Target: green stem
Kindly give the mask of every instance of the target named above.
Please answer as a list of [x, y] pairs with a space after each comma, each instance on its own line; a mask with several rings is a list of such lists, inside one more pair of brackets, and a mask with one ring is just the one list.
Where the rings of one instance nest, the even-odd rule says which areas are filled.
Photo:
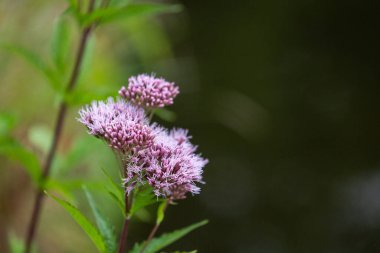
[[[161, 223], [161, 221], [157, 221], [154, 226], [150, 232], [147, 239], [144, 243], [143, 245], [140, 253], [143, 253], [155, 235]], [[169, 200], [165, 200], [165, 204], [162, 212], [164, 213], [166, 210], [170, 201]]]

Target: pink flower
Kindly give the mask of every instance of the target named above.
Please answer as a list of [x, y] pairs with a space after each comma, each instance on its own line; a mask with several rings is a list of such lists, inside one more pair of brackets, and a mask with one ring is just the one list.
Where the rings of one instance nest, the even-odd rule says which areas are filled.
[[78, 120], [88, 128], [90, 134], [102, 139], [105, 140], [112, 149], [125, 153], [138, 151], [152, 144], [154, 136], [151, 134], [152, 130], [149, 125], [145, 115], [144, 110], [121, 100], [114, 101], [111, 97], [105, 102], [102, 101], [98, 102], [94, 101], [91, 105], [83, 108], [79, 111], [80, 117]]
[[157, 78], [153, 75], [142, 74], [135, 77], [129, 78], [128, 89], [124, 85], [119, 91], [119, 95], [124, 98], [125, 98], [134, 104], [142, 106], [148, 108], [161, 108], [167, 105], [172, 105], [174, 99], [179, 93], [179, 88], [173, 83], [168, 82], [162, 78]]
[[[157, 196], [163, 196], [174, 200], [185, 198], [187, 193], [198, 194], [200, 190], [196, 183], [203, 183], [202, 180], [203, 167], [209, 162], [198, 154], [195, 154], [196, 147], [189, 142], [189, 137], [187, 137], [187, 130], [180, 129], [176, 129], [169, 132], [165, 131], [161, 131], [155, 137], [153, 145], [143, 153], [142, 158], [144, 160], [145, 172], [145, 178], [150, 185], [154, 188], [154, 191]], [[175, 138], [180, 136], [182, 138]]]

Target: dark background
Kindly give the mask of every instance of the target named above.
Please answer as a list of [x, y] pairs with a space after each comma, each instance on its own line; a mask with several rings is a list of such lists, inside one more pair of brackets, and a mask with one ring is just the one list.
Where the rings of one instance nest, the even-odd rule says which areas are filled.
[[[97, 31], [96, 62], [105, 66], [96, 67], [88, 83], [95, 90], [105, 83], [112, 83], [112, 92], [116, 91], [130, 75], [142, 72], [155, 72], [177, 82], [182, 90], [171, 110], [178, 115], [174, 125], [188, 128], [201, 153], [211, 161], [204, 171], [205, 184], [200, 195], [192, 197], [169, 209], [160, 232], [172, 230], [206, 218], [211, 222], [171, 246], [169, 250], [187, 250], [198, 249], [200, 253], [338, 253], [380, 253], [380, 113], [379, 38], [379, 3], [375, 1], [358, 1], [296, 0], [292, 1], [258, 0], [215, 1], [190, 0], [182, 2], [186, 9], [180, 15], [165, 15], [157, 20], [165, 32], [172, 49], [172, 55], [166, 52], [165, 39], [156, 34], [158, 30], [156, 23], [140, 23]], [[30, 127], [41, 122], [51, 128], [53, 124], [56, 101], [47, 89], [34, 84], [40, 81], [23, 63], [6, 55], [0, 64], [3, 79], [0, 86], [2, 110], [16, 112], [20, 121], [14, 135], [28, 144], [27, 132]], [[43, 52], [51, 32], [52, 20], [63, 10], [64, 1], [19, 1], [0, 4], [4, 25], [0, 27], [0, 35]], [[0, 206], [0, 236], [9, 230], [22, 238], [30, 212], [32, 189], [28, 178], [20, 168], [2, 159]], [[90, 252], [95, 250], [83, 232], [60, 207], [47, 199], [38, 241], [42, 252]], [[75, 121], [76, 109], [71, 109], [60, 151], [63, 156], [77, 137], [85, 134], [84, 129]], [[132, 223], [131, 241], [144, 238], [151, 225]], [[71, 176], [86, 178], [99, 169], [81, 165]], [[83, 160], [101, 156], [99, 152], [84, 155]], [[169, 127], [173, 123], [161, 122]], [[145, 33], [139, 37], [140, 29]]]
[[[198, 95], [179, 98], [182, 108], [176, 107], [180, 118], [178, 124], [186, 125], [191, 129], [205, 156], [211, 159], [205, 171], [206, 184], [201, 195], [176, 207], [179, 211], [170, 213], [180, 222], [198, 217], [208, 217], [211, 223], [178, 244], [190, 249], [195, 243], [201, 252], [290, 252], [380, 252], [380, 193], [379, 150], [380, 146], [379, 67], [379, 4], [374, 1], [275, 1], [271, 0], [229, 1], [183, 1], [190, 20], [190, 38], [184, 43], [191, 43], [199, 68], [202, 86]], [[176, 48], [181, 55], [184, 44]]]

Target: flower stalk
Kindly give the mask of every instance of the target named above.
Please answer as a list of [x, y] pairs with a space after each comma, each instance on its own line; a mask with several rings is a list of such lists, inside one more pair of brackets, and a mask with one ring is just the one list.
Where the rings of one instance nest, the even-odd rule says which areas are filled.
[[[147, 239], [144, 243], [140, 253], [143, 253], [155, 235], [162, 221], [161, 219], [157, 219], [157, 220], [154, 226], [150, 232]], [[164, 206], [162, 210], [162, 215], [164, 214], [168, 206], [170, 201], [169, 200], [165, 200]]]

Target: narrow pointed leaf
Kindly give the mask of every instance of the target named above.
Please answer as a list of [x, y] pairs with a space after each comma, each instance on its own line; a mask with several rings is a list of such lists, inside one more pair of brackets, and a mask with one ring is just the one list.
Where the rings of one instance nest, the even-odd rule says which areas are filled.
[[[165, 247], [169, 245], [186, 235], [197, 228], [203, 226], [209, 222], [207, 220], [203, 220], [203, 221], [196, 223], [176, 231], [170, 233], [166, 233], [161, 236], [157, 238], [154, 238], [147, 246], [144, 251], [144, 253], [154, 253], [158, 252]], [[143, 243], [141, 244], [135, 244], [134, 248], [128, 253], [140, 253], [142, 249]]]
[[140, 209], [157, 202], [157, 199], [154, 194], [153, 191], [152, 187], [148, 186], [138, 189], [134, 194], [133, 202], [132, 204], [129, 215], [132, 217], [136, 212], [140, 210]]
[[102, 169], [103, 172], [107, 178], [108, 179], [106, 184], [105, 185], [106, 190], [108, 191], [113, 199], [117, 201], [118, 205], [122, 208], [123, 214], [126, 215], [125, 212], [124, 193], [122, 189], [121, 185], [116, 184], [112, 178], [106, 171], [107, 170]]
[[0, 154], [4, 155], [10, 159], [17, 161], [21, 163], [23, 168], [24, 168], [32, 179], [32, 180], [36, 185], [40, 185], [40, 181], [41, 169], [40, 163], [37, 157], [31, 152], [21, 145], [14, 141], [10, 141], [6, 143], [2, 143], [0, 146]]
[[95, 245], [99, 252], [106, 252], [106, 246], [104, 241], [100, 233], [83, 214], [74, 206], [68, 202], [51, 195], [47, 194], [50, 197], [63, 207], [71, 216], [77, 223], [85, 232], [89, 237]]
[[27, 62], [44, 75], [44, 76], [48, 81], [48, 82], [54, 90], [59, 91], [60, 89], [60, 82], [55, 72], [46, 65], [45, 63], [38, 55], [23, 47], [18, 45], [7, 43], [2, 43], [1, 42], [0, 47], [1, 48], [9, 52], [15, 53], [21, 57]]
[[116, 237], [114, 233], [114, 227], [110, 225], [109, 221], [106, 220], [103, 215], [98, 208], [96, 203], [92, 196], [85, 186], [83, 186], [83, 189], [87, 198], [96, 221], [97, 226], [101, 234], [104, 239], [106, 245], [106, 249], [108, 253], [114, 253], [116, 249]]

